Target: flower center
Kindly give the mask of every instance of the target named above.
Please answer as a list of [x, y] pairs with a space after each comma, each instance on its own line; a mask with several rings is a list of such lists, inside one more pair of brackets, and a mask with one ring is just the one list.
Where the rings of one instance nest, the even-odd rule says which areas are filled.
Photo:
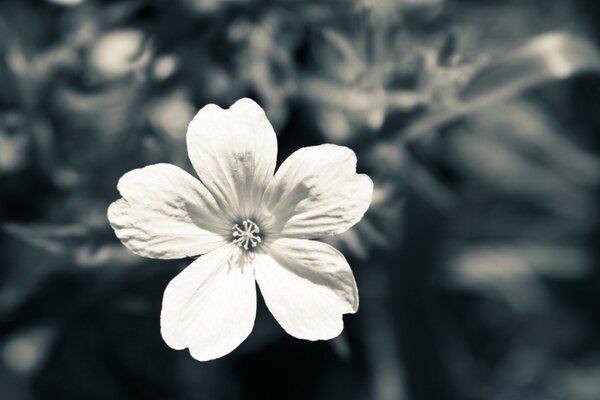
[[248, 251], [256, 247], [261, 241], [260, 230], [257, 224], [249, 219], [245, 219], [239, 223], [236, 223], [232, 228], [232, 242], [242, 248]]

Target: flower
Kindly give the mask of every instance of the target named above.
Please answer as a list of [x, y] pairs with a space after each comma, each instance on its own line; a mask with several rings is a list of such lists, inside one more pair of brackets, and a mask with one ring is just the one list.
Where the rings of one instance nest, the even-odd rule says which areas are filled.
[[164, 294], [161, 315], [161, 333], [165, 342], [174, 349], [189, 348], [192, 357], [202, 361], [218, 358], [234, 350], [252, 331], [256, 313], [256, 281], [270, 311], [284, 330], [294, 337], [309, 340], [326, 340], [338, 336], [343, 328], [342, 314], [357, 312], [358, 292], [353, 274], [343, 255], [330, 245], [312, 239], [344, 232], [360, 220], [370, 204], [374, 184], [367, 175], [357, 174], [355, 153], [346, 147], [327, 144], [299, 149], [284, 161], [276, 173], [277, 138], [261, 106], [249, 99], [241, 99], [225, 110], [213, 104], [207, 105], [198, 112], [188, 127], [187, 136], [188, 155], [200, 179], [196, 179], [180, 168], [169, 164], [156, 164], [128, 172], [119, 180], [118, 189], [122, 197], [109, 206], [108, 218], [118, 238], [134, 253], [150, 258], [174, 259], [201, 255], [169, 283]]

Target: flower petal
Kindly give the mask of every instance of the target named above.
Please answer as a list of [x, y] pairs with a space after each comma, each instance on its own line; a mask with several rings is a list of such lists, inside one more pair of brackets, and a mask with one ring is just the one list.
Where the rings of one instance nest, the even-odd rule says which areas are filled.
[[224, 244], [229, 230], [225, 217], [221, 219], [219, 210], [215, 201], [202, 183], [180, 168], [169, 164], [156, 164], [128, 172], [120, 179], [117, 187], [123, 198], [112, 203], [108, 210], [108, 219], [116, 234], [123, 244], [136, 254], [147, 257], [166, 259], [182, 258], [202, 254]]
[[161, 315], [161, 333], [164, 340], [170, 347], [178, 350], [188, 348], [195, 359], [203, 361], [219, 358], [234, 350], [250, 333], [253, 327], [256, 313], [256, 289], [253, 271], [249, 264], [240, 266], [239, 260], [244, 256], [239, 248], [232, 245], [228, 245], [200, 257], [185, 269], [170, 282], [164, 293]]
[[267, 248], [267, 254], [258, 254], [253, 262], [257, 281], [268, 308], [285, 331], [294, 337], [311, 340], [326, 340], [338, 336], [343, 328], [342, 314], [355, 312], [358, 308], [358, 293], [353, 274], [343, 255], [334, 248], [324, 243], [315, 241], [283, 238], [271, 243]]
[[374, 185], [368, 175], [356, 174], [356, 156], [352, 150], [343, 146], [326, 144], [318, 146], [301, 148], [284, 161], [268, 189], [265, 197], [269, 206], [273, 210], [270, 229], [276, 232], [280, 230], [282, 237], [315, 238], [342, 233], [359, 221], [370, 205]]
[[245, 98], [239, 100], [229, 108], [225, 110], [214, 104], [209, 104], [200, 110], [189, 125], [187, 135], [187, 142], [189, 157], [201, 180], [220, 205], [236, 211], [235, 219], [252, 217], [262, 199], [266, 186], [273, 176], [277, 153], [277, 141], [275, 133], [262, 108], [252, 100]]

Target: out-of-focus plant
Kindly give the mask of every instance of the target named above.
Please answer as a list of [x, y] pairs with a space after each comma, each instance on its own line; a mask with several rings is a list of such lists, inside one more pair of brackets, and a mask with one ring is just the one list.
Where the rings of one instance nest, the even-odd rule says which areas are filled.
[[[473, 73], [473, 77], [455, 91], [457, 96], [408, 127], [398, 139], [410, 162], [404, 170], [407, 183], [445, 215], [437, 221], [443, 227], [440, 257], [436, 260], [444, 274], [440, 279], [458, 292], [474, 294], [485, 299], [485, 305], [473, 308], [479, 313], [494, 312], [497, 320], [520, 326], [523, 337], [513, 337], [507, 357], [496, 354], [497, 374], [478, 373], [466, 366], [489, 362], [490, 358], [465, 351], [447, 368], [453, 382], [478, 376], [493, 386], [492, 393], [502, 393], [501, 387], [514, 387], [515, 393], [528, 393], [527, 385], [519, 379], [531, 375], [532, 393], [566, 392], [566, 388], [552, 383], [553, 371], [563, 369], [561, 357], [553, 354], [546, 371], [541, 368], [542, 359], [533, 360], [531, 365], [519, 357], [538, 357], [564, 339], [560, 333], [543, 335], [533, 347], [529, 342], [540, 330], [561, 322], [585, 331], [579, 314], [558, 305], [548, 282], [579, 282], [590, 276], [593, 254], [586, 244], [591, 238], [597, 223], [593, 217], [598, 214], [596, 192], [599, 185], [600, 159], [564, 137], [564, 122], [543, 113], [534, 101], [514, 98], [541, 86], [586, 74], [594, 76], [599, 72], [600, 60], [597, 48], [584, 39], [560, 33], [552, 33], [534, 39], [499, 61], [492, 61]], [[472, 345], [474, 325], [461, 328], [449, 326], [444, 341], [457, 348]], [[481, 397], [484, 388], [469, 394], [458, 389], [459, 396]], [[518, 323], [519, 318], [531, 318], [531, 323]], [[521, 370], [513, 375], [506, 372], [518, 366]], [[473, 382], [463, 382], [466, 387], [476, 388]], [[506, 312], [499, 303], [512, 310]]]
[[[594, 106], [594, 77], [598, 70], [598, 49], [588, 39], [595, 24], [591, 16], [578, 13], [577, 2], [559, 0], [522, 2], [416, 1], [203, 1], [36, 1], [0, 2], [0, 217], [12, 220], [3, 224], [0, 247], [10, 261], [0, 272], [0, 333], [5, 340], [0, 381], [9, 383], [2, 368], [19, 370], [15, 376], [35, 378], [38, 397], [151, 397], [142, 387], [162, 397], [195, 398], [201, 389], [211, 398], [294, 392], [300, 398], [339, 396], [388, 399], [432, 397], [448, 399], [564, 398], [586, 400], [598, 399], [598, 327], [589, 317], [598, 311], [596, 262], [598, 165], [593, 117], [584, 113]], [[363, 291], [361, 311], [349, 321], [345, 336], [330, 347], [298, 347], [283, 338], [276, 326], [258, 324], [250, 339], [230, 361], [203, 370], [174, 355], [160, 351], [160, 337], [146, 335], [158, 327], [159, 304], [152, 301], [178, 270], [137, 264], [140, 259], [119, 253], [105, 222], [92, 217], [115, 197], [114, 183], [123, 172], [148, 163], [169, 162], [189, 168], [184, 142], [185, 122], [204, 103], [226, 105], [245, 95], [259, 100], [280, 132], [281, 159], [294, 148], [331, 141], [355, 146], [360, 165], [375, 181], [374, 203], [362, 222], [333, 242], [350, 256]], [[270, 385], [258, 387], [264, 376], [250, 376], [258, 363], [269, 373]], [[29, 365], [14, 363], [16, 353], [31, 355]], [[302, 376], [303, 386], [293, 386], [287, 375]], [[304, 369], [306, 358], [320, 360]], [[333, 349], [344, 361], [332, 362]], [[281, 353], [286, 355], [285, 368], [280, 368]], [[92, 379], [72, 381], [73, 374]], [[579, 87], [575, 100], [567, 96]]]

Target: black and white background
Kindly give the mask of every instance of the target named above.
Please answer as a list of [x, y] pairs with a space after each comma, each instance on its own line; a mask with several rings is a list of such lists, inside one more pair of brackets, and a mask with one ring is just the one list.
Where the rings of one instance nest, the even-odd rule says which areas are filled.
[[[600, 4], [591, 0], [123, 0], [2, 0], [0, 8], [0, 400], [102, 399], [537, 400], [600, 400]], [[286, 335], [260, 301], [254, 332], [235, 352], [206, 364], [169, 348], [160, 338], [159, 317], [163, 288], [190, 260], [164, 261], [136, 257], [117, 240], [105, 217], [108, 205], [117, 198], [116, 183], [123, 172], [163, 161], [189, 169], [184, 132], [197, 110], [211, 102], [226, 108], [241, 97], [253, 97], [265, 110], [279, 137], [279, 162], [300, 147], [328, 143], [347, 145], [357, 153], [359, 172], [368, 173], [376, 185], [372, 205], [359, 225], [327, 241], [345, 254], [355, 274], [361, 296], [359, 313], [345, 316], [344, 334], [329, 342], [304, 342]]]

